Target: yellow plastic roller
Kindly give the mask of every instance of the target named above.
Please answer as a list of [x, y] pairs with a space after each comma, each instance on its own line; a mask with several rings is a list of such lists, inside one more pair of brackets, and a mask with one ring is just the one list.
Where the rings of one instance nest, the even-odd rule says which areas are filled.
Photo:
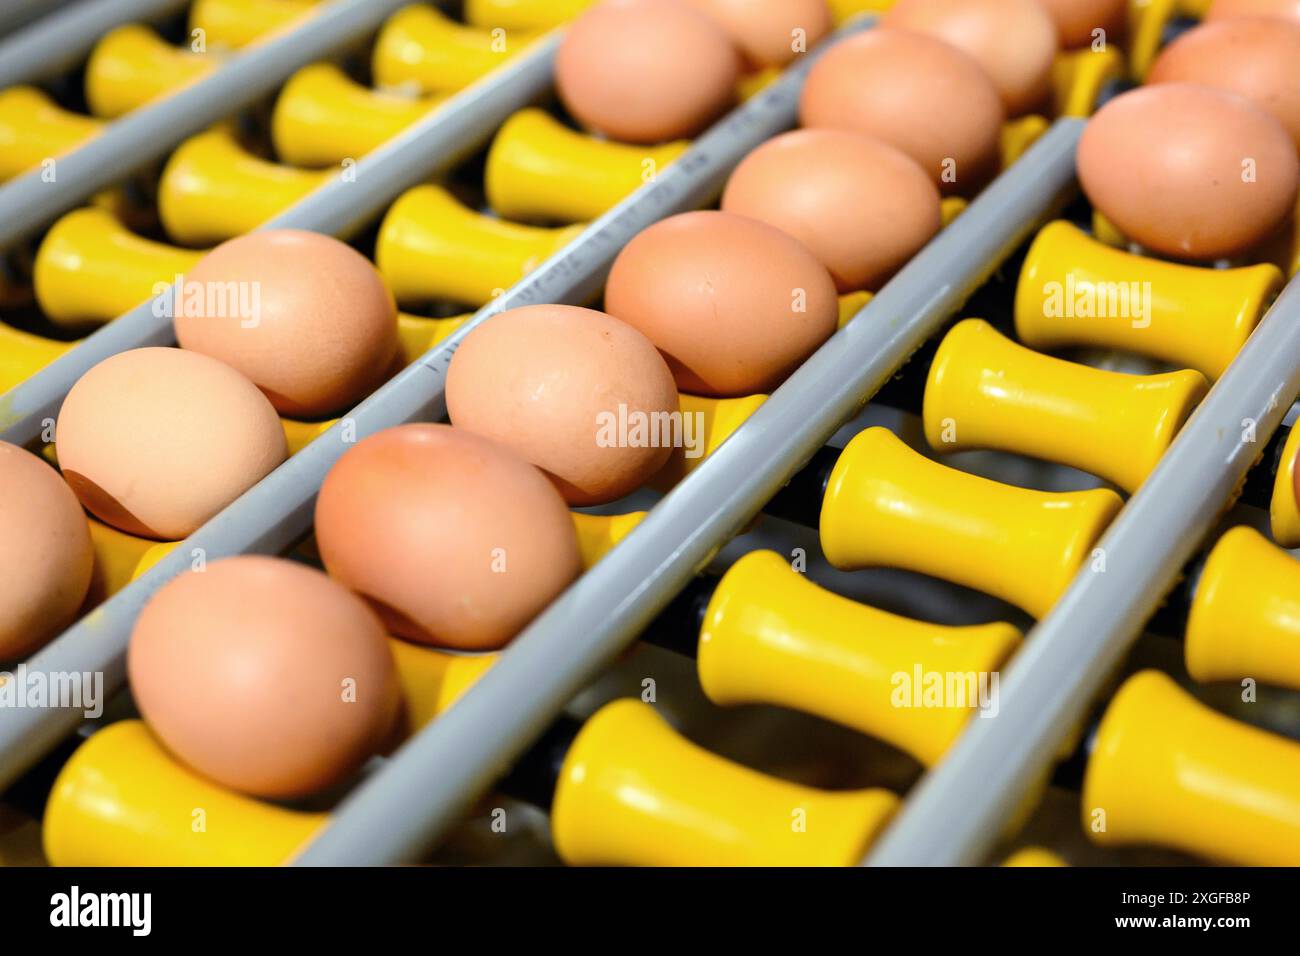
[[1300, 548], [1300, 506], [1297, 501], [1295, 472], [1297, 460], [1300, 455], [1300, 427], [1293, 427], [1287, 436], [1276, 468], [1270, 503], [1270, 528], [1274, 542], [1285, 548]]
[[1300, 690], [1300, 563], [1252, 528], [1240, 525], [1225, 533], [1209, 554], [1196, 586], [1187, 621], [1185, 653], [1188, 672], [1195, 680], [1204, 682], [1252, 678], [1260, 682]]
[[412, 97], [368, 89], [352, 80], [339, 67], [326, 63], [316, 63], [298, 70], [283, 87], [273, 110], [271, 132], [276, 154], [283, 162], [304, 167], [327, 167], [358, 159], [398, 134], [441, 104], [443, 97]]
[[570, 129], [542, 109], [529, 108], [516, 113], [499, 130], [488, 153], [484, 182], [491, 207], [500, 215], [518, 221], [580, 222], [595, 219], [663, 170], [689, 147], [689, 142], [679, 141], [652, 147], [635, 146], [602, 140]]
[[451, 335], [472, 317], [472, 313], [443, 318], [429, 318], [398, 312], [399, 349], [403, 366], [411, 364]]
[[372, 56], [372, 74], [379, 87], [411, 87], [425, 93], [452, 93], [460, 90], [486, 75], [528, 45], [538, 35], [532, 31], [511, 31], [500, 25], [488, 29], [456, 23], [431, 6], [417, 4], [402, 9], [387, 21], [376, 39]]
[[1038, 847], [1027, 847], [1017, 851], [1003, 862], [1002, 867], [1023, 868], [1052, 868], [1069, 866], [1064, 859], [1052, 851]]
[[864, 14], [875, 14], [887, 11], [894, 5], [895, 0], [828, 0], [834, 22], [838, 25], [856, 16]]
[[735, 398], [719, 399], [680, 393], [679, 404], [684, 424], [689, 423], [692, 430], [690, 437], [698, 443], [689, 450], [684, 443], [674, 444], [669, 460], [649, 483], [653, 487], [666, 493], [716, 451], [767, 399], [766, 395], [760, 394]]
[[321, 0], [194, 0], [190, 9], [190, 31], [202, 30], [205, 43], [214, 48], [239, 48], [263, 37], [293, 25], [297, 20], [311, 12]]
[[572, 511], [573, 519], [584, 569], [590, 569], [628, 535], [644, 519], [648, 512], [640, 511], [616, 515], [598, 515]]
[[177, 547], [177, 542], [163, 542], [131, 535], [88, 516], [88, 521], [94, 555], [93, 571], [86, 606], [94, 606], [120, 591]]
[[44, 337], [17, 329], [0, 321], [0, 395], [10, 390], [41, 370], [75, 346], [77, 342], [65, 342]]
[[427, 185], [408, 190], [388, 210], [376, 241], [376, 263], [399, 302], [446, 300], [480, 308], [578, 236], [584, 227], [546, 228], [506, 222], [468, 209], [442, 187]]
[[[102, 120], [63, 109], [41, 91], [29, 86], [17, 86], [0, 91], [0, 182], [4, 182], [36, 168], [69, 152], [100, 132], [104, 126]], [[48, 172], [57, 178], [57, 162]]]
[[1000, 138], [1001, 169], [1005, 171], [1015, 164], [1019, 159], [1050, 127], [1050, 122], [1043, 116], [1030, 114], [1010, 121], [1003, 125]]
[[127, 24], [111, 31], [102, 38], [92, 52], [86, 66], [85, 85], [87, 103], [94, 115], [108, 119], [116, 118], [201, 78], [218, 65], [220, 56], [169, 45], [153, 30], [141, 24]]
[[465, 0], [464, 15], [467, 22], [482, 28], [529, 29], [534, 30], [551, 28], [573, 20], [596, 0]]
[[1102, 50], [1088, 48], [1058, 53], [1052, 67], [1053, 111], [1056, 116], [1084, 118], [1092, 116], [1103, 89], [1110, 81], [1120, 79], [1124, 74], [1126, 65], [1123, 56], [1116, 47], [1108, 43]]
[[331, 170], [304, 170], [267, 161], [246, 151], [229, 128], [222, 126], [189, 138], [174, 152], [164, 168], [158, 184], [158, 208], [163, 225], [173, 240], [190, 245], [213, 245], [230, 238], [250, 232], [307, 196], [337, 173]]
[[1041, 619], [1092, 553], [1093, 546], [1122, 504], [1118, 495], [1106, 488], [1054, 494], [1015, 487], [946, 467], [918, 454], [886, 428], [874, 427], [859, 433], [844, 450], [831, 473], [821, 511], [820, 534], [824, 554], [836, 568], [898, 567], [952, 581], [999, 597]]
[[110, 212], [93, 206], [67, 213], [50, 229], [38, 250], [34, 267], [34, 286], [38, 302], [49, 321], [63, 325], [107, 322], [152, 297], [157, 283], [172, 283], [177, 275], [187, 272], [204, 254], [200, 251], [183, 249], [146, 239], [128, 231]]
[[1189, 370], [1153, 375], [1132, 375], [1103, 370], [1045, 355], [1014, 343], [983, 320], [971, 319], [959, 323], [945, 336], [933, 361], [926, 386], [923, 417], [926, 437], [933, 450], [943, 453], [972, 449], [993, 449], [1012, 452], [1071, 466], [1101, 477], [1133, 493], [1153, 469], [1209, 386], [1203, 374]]
[[716, 704], [770, 703], [810, 713], [888, 741], [928, 765], [937, 762], [974, 713], [981, 708], [995, 714], [997, 688], [991, 678], [1019, 647], [1021, 634], [1005, 622], [971, 627], [946, 627], [905, 618], [851, 600], [817, 586], [773, 551], [754, 551], [740, 559], [719, 582], [706, 611], [698, 648], [698, 672], [704, 692]]
[[1091, 238], [1069, 222], [1058, 221], [1045, 226], [1031, 246], [1021, 271], [1015, 302], [1016, 333], [1023, 343], [1044, 350], [1065, 346], [1089, 346], [1124, 350], [1200, 371], [1213, 381], [1224, 371], [1263, 316], [1282, 285], [1282, 273], [1272, 264], [1220, 270], [1160, 261], [1114, 249]]
[[699, 748], [675, 733], [650, 705], [622, 699], [605, 706], [585, 723], [566, 755], [555, 792], [551, 821], [553, 842], [562, 860], [573, 865], [727, 866], [846, 866], [855, 865], [898, 807], [898, 798], [886, 791], [828, 792], [785, 782], [737, 765]]
[[1128, 29], [1126, 38], [1131, 75], [1135, 81], [1143, 81], [1161, 49], [1165, 27], [1178, 15], [1180, 6], [1186, 0], [1130, 0], [1128, 8]]
[[1094, 843], [1106, 846], [1153, 844], [1171, 847], [1219, 861], [1241, 865], [1300, 866], [1300, 743], [1235, 721], [1203, 705], [1160, 671], [1144, 671], [1130, 678], [1111, 702], [1098, 730], [1085, 778], [1082, 807], [1084, 828]]
[[390, 637], [389, 645], [394, 657], [403, 699], [403, 737], [413, 733], [445, 711], [490, 669], [501, 655], [494, 653], [459, 653], [437, 650]]

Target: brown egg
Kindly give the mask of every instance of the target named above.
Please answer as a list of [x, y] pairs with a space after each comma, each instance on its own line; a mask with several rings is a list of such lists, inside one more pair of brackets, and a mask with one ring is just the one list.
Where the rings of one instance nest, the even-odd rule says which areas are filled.
[[1259, 16], [1295, 19], [1300, 21], [1300, 0], [1215, 0], [1208, 11], [1205, 18], [1207, 22], [1239, 17]]
[[740, 396], [773, 390], [838, 328], [836, 288], [827, 270], [805, 246], [776, 228], [756, 220], [726, 212], [704, 211], [676, 215], [649, 227], [628, 243], [614, 261], [605, 292], [606, 311], [643, 332], [666, 358], [681, 391], [710, 396]]
[[447, 425], [413, 424], [392, 428], [368, 437], [345, 453], [326, 477], [316, 505], [316, 536], [321, 557], [331, 575], [371, 601], [391, 631], [423, 643], [466, 649], [502, 647], [575, 578], [581, 567], [572, 518], [560, 495], [541, 472], [495, 441]]
[[446, 403], [453, 425], [500, 442], [547, 473], [570, 505], [589, 505], [609, 502], [632, 492], [663, 467], [674, 445], [661, 440], [658, 422], [670, 424], [680, 411], [673, 375], [653, 344], [640, 331], [603, 313], [565, 305], [537, 305], [506, 311], [474, 329], [458, 348], [447, 371]]
[[1300, 149], [1300, 23], [1268, 18], [1244, 18], [1223, 20], [1190, 30], [1165, 49], [1153, 64], [1147, 78], [1148, 84], [1176, 82], [1197, 83], [1239, 94], [1275, 117], [1287, 130], [1296, 146]]
[[800, 100], [800, 122], [804, 127], [849, 129], [876, 136], [910, 155], [946, 193], [973, 193], [996, 171], [1004, 112], [996, 87], [978, 63], [952, 46], [925, 35], [897, 29], [870, 31], [837, 43], [811, 69]]
[[264, 391], [277, 410], [289, 417], [319, 418], [351, 408], [379, 384], [391, 369], [398, 347], [396, 305], [378, 272], [366, 258], [342, 242], [322, 234], [293, 230], [273, 230], [252, 233], [223, 243], [203, 258], [185, 277], [184, 294], [177, 299], [176, 337], [183, 348], [212, 356], [239, 370]]
[[928, 175], [907, 154], [871, 136], [844, 130], [812, 129], [786, 133], [766, 142], [747, 156], [732, 174], [722, 197], [722, 210], [765, 221], [802, 242], [828, 268], [840, 292], [877, 288], [937, 233], [941, 225], [940, 194]]
[[654, 143], [696, 134], [724, 112], [732, 102], [741, 58], [722, 27], [683, 0], [606, 0], [583, 14], [567, 29], [556, 58], [556, 85], [565, 108], [583, 125], [618, 140], [633, 143]]
[[128, 673], [134, 699], [153, 732], [186, 764], [221, 784], [259, 797], [297, 798], [342, 782], [385, 744], [399, 709], [397, 673], [382, 625], [365, 602], [316, 569], [287, 560], [261, 556], [242, 556], [215, 561], [201, 571], [186, 571], [162, 587], [144, 607], [133, 630], [128, 651]]
[[951, 44], [968, 54], [982, 66], [993, 80], [1008, 114], [1017, 116], [1041, 107], [1050, 94], [1051, 68], [1060, 44], [1055, 23], [1037, 0], [899, 0], [882, 19], [885, 26], [921, 32]]
[[1096, 114], [1084, 131], [1078, 153], [1078, 174], [1088, 198], [1124, 235], [1159, 254], [1196, 260], [1212, 260], [1242, 253], [1272, 233], [1293, 208], [1300, 174], [1294, 145], [1279, 122], [1241, 97], [1210, 88], [1186, 84], [1164, 84], [1136, 89], [1113, 99]]
[[120, 353], [94, 366], [69, 390], [56, 424], [58, 459], [66, 480], [86, 508], [109, 524], [136, 535], [167, 540], [184, 539], [287, 458], [285, 431], [269, 401], [250, 381], [229, 366], [201, 354], [173, 348], [143, 348]]
[[740, 49], [751, 67], [784, 66], [800, 53], [813, 48], [832, 28], [831, 13], [826, 0], [691, 0], [692, 4], [718, 22]]
[[94, 560], [87, 520], [76, 497], [54, 469], [40, 458], [15, 445], [0, 441], [0, 582], [0, 662], [16, 660], [44, 644], [73, 622], [88, 590]]
[[1065, 49], [1076, 49], [1090, 46], [1094, 41], [1094, 31], [1099, 29], [1105, 31], [1106, 43], [1116, 42], [1122, 37], [1126, 27], [1125, 18], [1128, 0], [1039, 0], [1040, 5], [1044, 7], [1056, 25], [1061, 44]]

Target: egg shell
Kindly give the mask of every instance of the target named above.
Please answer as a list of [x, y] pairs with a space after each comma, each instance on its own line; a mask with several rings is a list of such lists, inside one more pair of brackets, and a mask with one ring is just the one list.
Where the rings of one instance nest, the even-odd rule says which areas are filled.
[[749, 66], [756, 68], [786, 65], [801, 52], [812, 49], [833, 28], [829, 5], [823, 0], [691, 0], [693, 5], [720, 24], [743, 54]]
[[381, 383], [392, 369], [398, 348], [396, 302], [373, 265], [351, 247], [329, 236], [297, 230], [267, 230], [232, 239], [215, 248], [186, 274], [185, 311], [174, 320], [180, 346], [216, 358], [239, 370], [265, 392], [277, 410], [290, 417], [318, 418], [350, 408]]
[[1206, 261], [1238, 255], [1269, 236], [1289, 214], [1294, 204], [1300, 171], [1294, 144], [1278, 121], [1243, 98], [1211, 88], [1187, 84], [1163, 84], [1136, 89], [1111, 100], [1089, 121], [1078, 148], [1078, 176], [1089, 199], [1125, 236], [1155, 252], [1173, 257]]
[[1222, 20], [1189, 30], [1164, 49], [1149, 71], [1147, 83], [1192, 83], [1210, 86], [1241, 95], [1276, 118], [1286, 129], [1296, 147], [1300, 150], [1300, 22], [1257, 17]]
[[388, 429], [366, 438], [345, 453], [325, 477], [315, 512], [317, 545], [329, 574], [370, 600], [391, 631], [422, 643], [465, 649], [488, 649], [503, 646], [579, 574], [581, 560], [571, 515], [552, 483], [537, 469], [495, 441], [447, 425], [414, 424]]
[[1059, 48], [1056, 24], [1037, 0], [899, 0], [883, 17], [883, 25], [924, 33], [955, 46], [975, 59], [992, 79], [1009, 116], [1019, 116], [1042, 106], [1049, 97], [1052, 65]]
[[58, 473], [40, 458], [15, 445], [0, 440], [0, 583], [0, 662], [16, 660], [44, 644], [73, 622], [89, 588], [93, 566], [93, 551], [87, 520], [77, 499]]
[[681, 391], [708, 396], [740, 396], [773, 390], [836, 330], [838, 306], [835, 285], [826, 269], [804, 245], [774, 227], [750, 218], [720, 211], [700, 211], [669, 217], [641, 232], [620, 252], [612, 267], [605, 293], [606, 311], [643, 332], [664, 355]]
[[595, 310], [561, 305], [537, 305], [502, 312], [474, 329], [458, 347], [447, 372], [446, 402], [453, 425], [493, 439], [545, 471], [570, 505], [592, 505], [612, 501], [633, 491], [663, 467], [671, 451], [671, 444], [640, 444], [617, 432], [617, 422], [670, 421], [680, 409], [672, 372], [649, 339], [627, 324]]
[[1056, 25], [1061, 45], [1067, 49], [1076, 49], [1090, 46], [1094, 41], [1094, 30], [1104, 30], [1107, 43], [1117, 42], [1123, 37], [1126, 27], [1127, 0], [1039, 0], [1040, 5], [1046, 10]]
[[119, 353], [94, 366], [69, 390], [56, 423], [57, 454], [65, 479], [86, 508], [104, 521], [131, 534], [172, 541], [185, 538], [286, 459], [285, 433], [270, 401], [246, 378], [225, 364], [201, 354], [172, 348], [145, 348]]
[[967, 54], [933, 37], [900, 29], [877, 29], [843, 40], [826, 52], [811, 69], [800, 99], [800, 122], [803, 127], [846, 129], [873, 135], [908, 153], [946, 193], [974, 194], [996, 171], [999, 159], [1000, 131], [1005, 115], [998, 91], [984, 69]]
[[590, 129], [628, 143], [654, 143], [694, 135], [723, 113], [733, 100], [740, 71], [740, 56], [721, 26], [683, 0], [606, 0], [583, 14], [567, 29], [557, 53], [555, 78], [560, 99], [577, 121]]
[[840, 293], [879, 287], [941, 229], [940, 193], [928, 175], [908, 155], [876, 138], [845, 130], [813, 129], [790, 132], [773, 138], [750, 153], [739, 165], [727, 183], [722, 200], [722, 211], [748, 216], [776, 227], [803, 243], [830, 272]]
[[1256, 16], [1294, 19], [1300, 22], [1300, 0], [1215, 0], [1207, 12], [1204, 21], [1209, 22], [1239, 17]]
[[386, 742], [399, 710], [398, 677], [383, 627], [366, 603], [316, 569], [286, 560], [261, 556], [242, 556], [212, 562], [201, 571], [186, 571], [163, 586], [142, 610], [131, 636], [127, 664], [134, 699], [151, 729], [181, 761], [221, 784], [259, 797], [294, 799], [344, 781]]

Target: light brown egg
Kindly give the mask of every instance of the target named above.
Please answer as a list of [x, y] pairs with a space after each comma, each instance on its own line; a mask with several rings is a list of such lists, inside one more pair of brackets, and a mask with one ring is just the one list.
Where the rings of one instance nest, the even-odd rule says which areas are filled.
[[805, 246], [776, 228], [756, 220], [726, 212], [704, 211], [676, 215], [647, 228], [626, 245], [614, 262], [604, 294], [606, 311], [643, 332], [666, 358], [681, 391], [708, 396], [740, 396], [773, 390], [837, 329], [836, 288], [827, 270]]
[[383, 628], [365, 602], [316, 569], [287, 560], [261, 556], [243, 556], [215, 561], [201, 571], [186, 571], [162, 587], [144, 607], [133, 630], [128, 651], [128, 672], [134, 699], [153, 732], [186, 764], [222, 785], [267, 798], [297, 798], [342, 782], [386, 743], [399, 709], [397, 673]]
[[93, 554], [87, 520], [76, 497], [54, 469], [40, 458], [15, 445], [0, 441], [0, 583], [0, 662], [17, 660], [47, 642], [73, 621], [88, 591], [93, 565]]
[[1008, 115], [1018, 116], [1043, 106], [1050, 92], [1052, 64], [1059, 47], [1056, 25], [1045, 9], [1035, 0], [899, 0], [882, 19], [885, 27], [906, 29], [927, 34], [957, 47], [977, 61], [994, 81]]
[[722, 210], [765, 221], [802, 242], [828, 268], [840, 292], [877, 288], [937, 233], [941, 225], [940, 194], [928, 175], [907, 154], [871, 136], [844, 130], [812, 129], [786, 133], [764, 143], [745, 158], [732, 175], [722, 197]]
[[94, 366], [69, 390], [56, 423], [57, 454], [64, 477], [84, 506], [102, 520], [131, 534], [170, 541], [185, 538], [286, 459], [285, 431], [267, 398], [246, 378], [225, 364], [201, 354], [173, 348], [143, 348], [120, 353]]
[[740, 49], [750, 67], [784, 66], [800, 53], [813, 48], [832, 28], [831, 13], [826, 0], [689, 0], [692, 4], [718, 22]]
[[1241, 97], [1207, 87], [1184, 84], [1163, 84], [1130, 91], [1108, 102], [1089, 123], [1081, 139], [1078, 155], [1078, 174], [1088, 198], [1125, 236], [1159, 254], [1195, 260], [1212, 260], [1242, 253], [1271, 234], [1293, 208], [1299, 174], [1295, 145], [1276, 119]]
[[1147, 78], [1148, 83], [1197, 83], [1239, 94], [1278, 119], [1300, 150], [1300, 22], [1258, 17], [1225, 20], [1200, 26], [1185, 33], [1163, 51], [1152, 66]]
[[556, 58], [556, 83], [561, 101], [579, 123], [614, 139], [632, 143], [653, 143], [694, 135], [723, 113], [731, 103], [740, 69], [740, 56], [722, 27], [683, 0], [606, 0], [583, 14], [566, 31]]
[[800, 122], [804, 127], [848, 129], [876, 136], [909, 154], [946, 193], [974, 193], [996, 171], [1004, 112], [996, 87], [977, 62], [952, 46], [923, 34], [898, 29], [870, 31], [837, 43], [811, 69], [800, 100]]
[[1286, 18], [1300, 21], [1300, 0], [1215, 0], [1208, 11], [1205, 18], [1206, 22], [1239, 17], [1256, 16]]
[[566, 504], [545, 475], [505, 447], [474, 433], [444, 425], [414, 424], [388, 429], [366, 438], [344, 454], [325, 478], [316, 506], [316, 537], [322, 560], [332, 576], [371, 601], [390, 631], [423, 643], [463, 649], [488, 649], [503, 646], [575, 578], [581, 569], [576, 533]]
[[581, 506], [610, 502], [633, 491], [663, 467], [673, 446], [660, 440], [657, 422], [669, 423], [680, 411], [673, 375], [653, 344], [638, 330], [601, 312], [563, 305], [539, 305], [510, 310], [492, 318], [472, 331], [454, 354], [447, 373], [446, 403], [453, 425], [500, 442], [547, 473], [568, 503]]
[[1040, 5], [1045, 8], [1057, 27], [1061, 45], [1067, 49], [1076, 49], [1090, 46], [1094, 41], [1094, 30], [1104, 30], [1106, 43], [1117, 43], [1124, 34], [1127, 0], [1039, 0]]
[[212, 356], [238, 369], [266, 393], [277, 410], [289, 417], [319, 418], [351, 408], [379, 384], [391, 369], [398, 349], [396, 304], [378, 272], [366, 258], [342, 242], [324, 235], [296, 230], [273, 230], [252, 233], [223, 243], [203, 258], [185, 277], [185, 294], [177, 299], [185, 307], [174, 323], [178, 340], [184, 348]]

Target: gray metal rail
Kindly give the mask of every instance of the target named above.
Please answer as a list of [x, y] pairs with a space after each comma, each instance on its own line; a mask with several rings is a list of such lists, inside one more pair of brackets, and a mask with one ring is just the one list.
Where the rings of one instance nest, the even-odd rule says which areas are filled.
[[662, 501], [625, 541], [571, 587], [513, 641], [501, 658], [454, 706], [418, 734], [342, 803], [329, 824], [298, 857], [298, 865], [387, 864], [413, 861], [449, 830], [561, 711], [568, 701], [633, 641], [648, 622], [829, 438], [962, 303], [1055, 207], [1074, 182], [1074, 153], [1084, 123], [1064, 119], [885, 287], [853, 323], [836, 335], [784, 383], [723, 446]]

